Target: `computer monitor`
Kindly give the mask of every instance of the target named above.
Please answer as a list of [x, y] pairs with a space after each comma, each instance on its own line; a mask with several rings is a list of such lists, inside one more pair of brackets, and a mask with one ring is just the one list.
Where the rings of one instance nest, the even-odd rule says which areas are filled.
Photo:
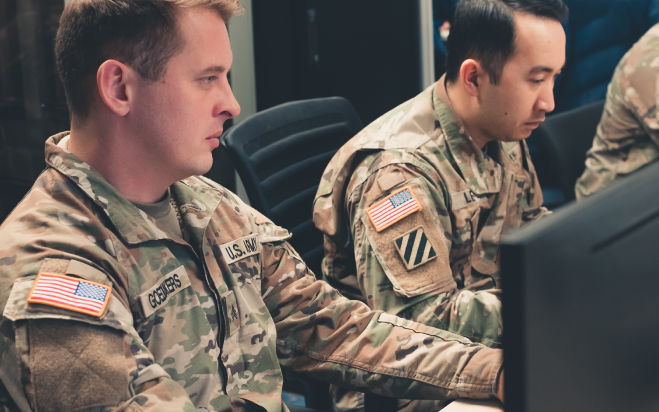
[[584, 412], [659, 411], [659, 161], [583, 201], [567, 205], [553, 214], [505, 238], [501, 250], [503, 301], [505, 388], [505, 412]]

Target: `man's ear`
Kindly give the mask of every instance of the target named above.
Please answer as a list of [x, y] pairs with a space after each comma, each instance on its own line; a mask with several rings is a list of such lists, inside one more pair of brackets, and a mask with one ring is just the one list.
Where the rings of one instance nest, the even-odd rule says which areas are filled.
[[131, 102], [129, 96], [132, 94], [126, 89], [133, 86], [131, 80], [135, 78], [136, 73], [126, 65], [116, 60], [107, 60], [101, 64], [97, 72], [97, 84], [100, 96], [106, 107], [114, 113], [120, 116], [125, 116], [130, 110]]
[[466, 59], [462, 64], [460, 68], [460, 75], [459, 79], [462, 86], [469, 95], [476, 97], [479, 92], [479, 84], [484, 81], [484, 72], [479, 62], [473, 59]]

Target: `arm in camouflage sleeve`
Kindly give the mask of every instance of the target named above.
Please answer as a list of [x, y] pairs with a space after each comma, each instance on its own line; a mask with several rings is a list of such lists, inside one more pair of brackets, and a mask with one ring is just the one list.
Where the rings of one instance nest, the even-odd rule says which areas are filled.
[[458, 397], [487, 398], [496, 396], [497, 382], [502, 366], [502, 352], [473, 343], [459, 336], [377, 311], [372, 311], [362, 302], [347, 300], [325, 282], [317, 281], [287, 242], [264, 244], [262, 291], [266, 305], [274, 320], [278, 334], [277, 347], [280, 363], [293, 369], [341, 386], [398, 398], [429, 399], [441, 399]]
[[587, 154], [586, 167], [582, 175], [577, 181], [575, 187], [576, 198], [581, 199], [612, 184], [616, 180], [629, 174], [659, 158], [659, 123], [657, 119], [657, 105], [659, 97], [657, 90], [658, 78], [654, 61], [659, 55], [656, 46], [656, 41], [659, 36], [659, 25], [655, 25], [639, 40], [621, 60], [615, 70], [607, 91], [605, 107], [593, 141], [593, 145]]
[[[462, 265], [469, 260], [473, 245], [472, 223], [452, 211], [449, 203], [450, 195], [438, 174], [430, 167], [423, 168], [404, 163], [396, 163], [375, 171], [361, 184], [353, 189], [346, 198], [346, 209], [352, 233], [356, 264], [357, 281], [369, 307], [440, 329], [450, 331], [491, 347], [501, 347], [500, 299], [498, 290], [476, 291], [458, 289], [453, 275], [468, 270]], [[420, 205], [420, 210], [377, 232], [367, 213], [368, 209], [377, 205], [389, 196], [404, 189], [409, 190]], [[475, 286], [490, 279], [476, 278], [473, 271], [461, 277]], [[467, 219], [472, 215], [467, 212]]]
[[86, 410], [93, 408], [104, 411], [196, 411], [184, 389], [170, 378], [160, 365], [154, 363], [153, 357], [149, 352], [133, 327], [130, 313], [116, 297], [112, 296], [108, 305], [107, 314], [100, 319], [54, 308], [39, 310], [26, 310], [25, 300], [35, 279], [22, 278], [15, 283], [0, 324], [0, 390], [3, 385], [5, 390], [0, 392], [0, 401], [22, 411], [38, 410], [43, 411]]
[[[448, 329], [431, 311], [435, 299], [442, 299], [445, 288], [440, 287], [449, 284], [449, 288], [454, 288], [455, 284], [445, 280], [452, 275], [448, 253], [452, 244], [452, 223], [446, 201], [449, 195], [436, 175], [434, 182], [416, 168], [410, 165], [400, 163], [385, 167], [372, 174], [346, 197], [346, 209], [351, 228], [355, 255], [357, 280], [368, 305], [372, 310], [380, 310], [434, 327], [442, 329]], [[381, 178], [390, 179], [395, 176], [393, 192], [399, 187], [410, 187], [417, 198], [422, 204], [423, 209], [416, 214], [423, 214], [425, 219], [407, 224], [401, 232], [396, 226], [378, 233], [366, 226], [371, 224], [365, 211], [385, 195], [378, 182]], [[396, 265], [400, 259], [397, 250], [389, 250], [385, 242], [393, 243], [394, 239], [379, 240], [374, 237], [393, 230], [402, 235], [413, 226], [422, 226], [425, 235], [437, 251], [438, 258], [424, 265], [429, 269], [442, 276], [444, 285], [429, 276], [417, 276], [416, 269], [408, 271], [405, 265]], [[425, 288], [424, 281], [428, 283], [433, 282], [439, 286], [438, 290], [420, 293], [404, 292], [412, 296], [404, 297], [400, 289], [410, 289], [409, 284]], [[375, 251], [371, 242], [377, 242], [380, 247]], [[394, 289], [395, 285], [399, 289], [397, 294]], [[411, 221], [413, 215], [406, 218]]]

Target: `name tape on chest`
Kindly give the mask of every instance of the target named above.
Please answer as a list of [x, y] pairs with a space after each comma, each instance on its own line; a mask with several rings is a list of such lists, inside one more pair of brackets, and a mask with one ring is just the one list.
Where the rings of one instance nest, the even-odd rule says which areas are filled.
[[56, 307], [86, 314], [98, 317], [102, 316], [109, 301], [111, 294], [111, 287], [97, 283], [74, 277], [69, 276], [45, 273], [39, 273], [29, 294], [27, 300], [30, 303], [37, 303]]
[[261, 253], [262, 246], [258, 238], [258, 234], [254, 234], [249, 236], [243, 237], [231, 242], [220, 245], [220, 247], [223, 256], [229, 265], [230, 264], [253, 255]]
[[480, 197], [474, 194], [471, 190], [468, 189], [463, 191], [451, 194], [451, 209], [455, 210], [463, 208], [474, 203], [480, 203], [488, 199], [485, 197]]
[[409, 187], [404, 187], [368, 209], [367, 213], [377, 232], [379, 232], [413, 213], [422, 209], [412, 191]]
[[161, 281], [139, 296], [140, 301], [145, 315], [147, 317], [166, 305], [172, 297], [176, 295], [181, 291], [191, 285], [189, 278], [183, 265], [165, 275]]

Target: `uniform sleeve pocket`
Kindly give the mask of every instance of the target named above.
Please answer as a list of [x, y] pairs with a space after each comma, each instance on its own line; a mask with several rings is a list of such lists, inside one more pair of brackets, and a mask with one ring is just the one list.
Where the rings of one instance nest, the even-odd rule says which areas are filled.
[[448, 251], [438, 220], [425, 192], [415, 180], [410, 180], [403, 186], [386, 193], [371, 205], [362, 217], [366, 236], [383, 270], [393, 285], [396, 294], [406, 297], [413, 297], [424, 293], [450, 290], [456, 286], [450, 269]]

